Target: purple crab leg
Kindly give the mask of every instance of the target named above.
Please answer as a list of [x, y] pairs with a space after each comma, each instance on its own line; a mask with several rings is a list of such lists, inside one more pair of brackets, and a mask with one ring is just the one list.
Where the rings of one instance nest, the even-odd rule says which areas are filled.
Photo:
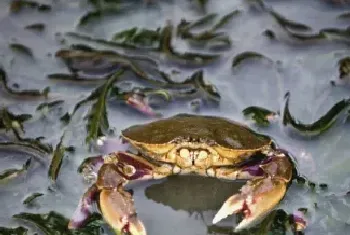
[[83, 196], [80, 200], [78, 206], [69, 222], [68, 227], [70, 229], [75, 229], [80, 227], [83, 226], [86, 221], [90, 216], [92, 212], [92, 206], [95, 200], [95, 199], [98, 192], [97, 187], [94, 183]]

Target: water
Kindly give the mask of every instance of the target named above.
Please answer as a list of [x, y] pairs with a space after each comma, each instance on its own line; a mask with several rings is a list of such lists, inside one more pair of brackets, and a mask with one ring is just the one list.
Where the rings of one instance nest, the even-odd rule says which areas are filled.
[[[309, 208], [306, 218], [309, 224], [305, 234], [348, 234], [350, 209], [349, 199], [342, 195], [350, 190], [349, 165], [349, 124], [338, 125], [320, 137], [308, 140], [288, 135], [277, 122], [269, 128], [259, 128], [245, 120], [241, 112], [247, 106], [259, 106], [279, 111], [286, 91], [291, 91], [291, 113], [304, 123], [312, 123], [331, 108], [333, 104], [350, 95], [347, 87], [332, 87], [329, 82], [338, 76], [337, 60], [348, 53], [346, 44], [329, 41], [322, 43], [302, 43], [290, 39], [270, 15], [253, 7], [246, 1], [210, 0], [207, 5], [207, 13], [217, 13], [221, 16], [237, 9], [243, 11], [224, 28], [233, 42], [232, 48], [222, 51], [222, 60], [214, 65], [202, 67], [205, 79], [215, 85], [221, 95], [220, 108], [205, 110], [200, 114], [214, 114], [247, 123], [254, 129], [272, 136], [280, 146], [291, 151], [297, 160], [300, 172], [311, 180], [328, 184], [328, 192], [312, 192], [306, 187], [293, 184], [279, 207], [291, 212], [300, 207]], [[88, 43], [67, 37], [65, 43], [61, 44], [64, 32], [77, 30], [78, 19], [90, 9], [85, 1], [72, 0], [44, 1], [53, 5], [52, 13], [38, 13], [29, 9], [18, 14], [10, 14], [8, 8], [10, 1], [0, 1], [0, 62], [7, 73], [11, 84], [18, 83], [21, 89], [42, 89], [49, 86], [51, 90], [51, 100], [62, 99], [66, 101], [61, 110], [55, 109], [47, 113], [34, 112], [43, 99], [23, 99], [10, 96], [0, 90], [0, 104], [17, 113], [30, 113], [34, 115], [33, 119], [25, 124], [26, 137], [44, 136], [49, 143], [57, 144], [65, 128], [58, 120], [66, 111], [72, 111], [76, 103], [100, 84], [86, 84], [63, 82], [47, 79], [49, 73], [68, 73], [67, 68], [60, 60], [54, 57], [55, 52], [65, 46], [74, 43]], [[76, 147], [76, 153], [66, 154], [54, 191], [47, 191], [50, 184], [47, 174], [50, 157], [45, 158], [30, 168], [28, 174], [8, 184], [0, 186], [0, 226], [17, 226], [21, 222], [11, 219], [12, 215], [20, 212], [43, 213], [54, 210], [70, 218], [81, 195], [87, 187], [76, 170], [84, 158], [92, 155], [84, 141], [86, 136], [86, 122], [82, 119], [88, 110], [88, 105], [76, 113], [66, 130], [65, 144]], [[173, 234], [194, 235], [206, 234], [213, 217], [225, 198], [238, 190], [240, 184], [233, 184], [232, 190], [216, 181], [179, 179], [142, 184], [134, 189], [136, 208], [151, 235]], [[188, 20], [197, 19], [204, 15], [185, 0], [164, 1], [158, 0], [155, 7], [146, 7], [141, 0], [135, 9], [126, 14], [97, 19], [78, 30], [94, 37], [110, 39], [115, 32], [136, 26], [154, 29], [165, 26], [166, 19], [177, 25], [183, 17]], [[346, 20], [338, 20], [336, 16], [350, 9], [345, 6], [332, 7], [319, 0], [299, 1], [283, 1], [271, 0], [264, 3], [289, 19], [308, 25], [316, 32], [321, 29], [331, 27], [346, 28]], [[110, 124], [117, 134], [125, 127], [150, 121], [152, 119], [112, 104], [107, 111]], [[274, 64], [257, 62], [247, 63], [231, 68], [233, 56], [245, 51], [256, 51], [280, 63]], [[28, 153], [18, 153], [1, 150], [1, 170], [21, 166], [28, 157]], [[11, 51], [7, 44], [15, 41], [32, 48], [34, 60]], [[198, 69], [188, 68], [171, 63], [161, 63], [161, 68], [166, 71], [175, 70], [182, 71], [178, 77], [183, 79]], [[24, 198], [35, 192], [45, 193], [38, 201], [39, 207], [26, 208], [21, 203]], [[164, 117], [183, 112], [191, 112], [187, 105], [177, 105], [173, 108], [162, 110]], [[204, 51], [190, 46], [186, 42], [176, 39], [173, 43], [177, 51]], [[39, 22], [46, 23], [45, 32], [37, 33], [22, 29], [27, 25]], [[271, 40], [262, 34], [265, 29], [274, 30], [277, 40]], [[123, 53], [122, 49], [90, 43], [100, 49], [111, 49]], [[227, 226], [236, 224], [233, 216], [221, 223]], [[194, 181], [198, 186], [198, 190], [193, 189]], [[177, 195], [175, 199], [166, 195]], [[207, 202], [199, 205], [197, 201]], [[165, 195], [161, 200], [158, 195]], [[156, 60], [162, 59], [153, 55]], [[319, 208], [313, 207], [316, 202]]]

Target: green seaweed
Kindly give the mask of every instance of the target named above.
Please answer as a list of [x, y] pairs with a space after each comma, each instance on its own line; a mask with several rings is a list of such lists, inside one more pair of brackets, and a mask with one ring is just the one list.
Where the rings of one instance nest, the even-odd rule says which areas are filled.
[[12, 113], [7, 109], [6, 108], [2, 108], [1, 110], [0, 108], [0, 129], [4, 128], [6, 130], [11, 130], [16, 134], [14, 135], [20, 136], [19, 130], [23, 132], [24, 132], [24, 130], [23, 123], [31, 119], [32, 117], [32, 115], [28, 114], [21, 114], [17, 115]]
[[286, 18], [275, 11], [271, 10], [269, 12], [282, 27], [294, 30], [305, 31], [307, 31], [311, 30], [311, 27], [301, 23], [295, 22]]
[[25, 29], [34, 31], [39, 32], [41, 32], [45, 30], [46, 26], [45, 24], [41, 23], [34, 23], [36, 24], [32, 24], [25, 26]]
[[90, 141], [95, 140], [100, 136], [104, 135], [109, 128], [109, 124], [107, 114], [107, 109], [106, 105], [107, 97], [110, 91], [114, 84], [125, 71], [120, 71], [109, 78], [105, 83], [105, 84], [98, 88], [98, 92], [93, 92], [98, 94], [98, 97], [95, 103], [93, 104], [88, 116], [88, 122], [87, 127], [88, 133], [86, 138], [86, 142], [90, 142]]
[[[79, 78], [80, 76], [76, 73], [80, 72], [95, 76], [103, 76], [104, 79], [108, 77], [112, 74], [121, 69], [131, 70], [139, 79], [152, 83], [158, 84], [162, 82], [151, 79], [135, 61], [136, 60], [144, 60], [153, 63], [147, 58], [135, 58], [120, 54], [113, 51], [109, 51], [105, 50], [104, 51], [92, 50], [87, 51], [70, 49], [65, 51], [64, 49], [56, 52], [55, 56], [62, 59], [66, 64], [69, 69], [72, 73], [74, 77], [64, 76], [60, 78], [67, 81], [72, 79], [84, 81], [91, 80], [98, 80], [96, 79], [89, 79]], [[54, 75], [48, 75], [52, 79]]]
[[250, 51], [246, 51], [236, 55], [233, 59], [232, 63], [232, 67], [235, 67], [242, 63], [243, 61], [251, 59], [265, 59], [271, 62], [273, 61], [269, 58], [259, 53]]
[[33, 89], [34, 90], [18, 90], [11, 88], [8, 84], [8, 79], [5, 70], [0, 67], [0, 83], [1, 81], [4, 88], [9, 94], [18, 96], [23, 98], [26, 97], [47, 97], [49, 93], [50, 89], [51, 88], [47, 87], [44, 89], [42, 91]]
[[30, 206], [34, 204], [35, 203], [35, 199], [44, 195], [43, 193], [34, 193], [24, 199], [23, 204], [27, 206]]
[[48, 172], [48, 175], [50, 179], [53, 183], [55, 183], [58, 177], [62, 164], [65, 152], [65, 148], [63, 145], [64, 134], [63, 134], [60, 139], [59, 143], [56, 145], [51, 161]]
[[78, 27], [84, 26], [91, 23], [91, 22], [106, 16], [115, 15], [119, 15], [123, 12], [120, 9], [106, 8], [102, 9], [98, 9], [93, 11], [91, 11], [82, 16], [79, 20]]
[[203, 74], [204, 74], [203, 70], [201, 70], [194, 73], [193, 74], [190, 79], [198, 90], [203, 93], [205, 98], [209, 101], [213, 101], [214, 103], [219, 104], [221, 97], [217, 89], [214, 85], [209, 83], [209, 82], [204, 80], [204, 78]]
[[10, 47], [12, 51], [17, 52], [21, 54], [25, 55], [31, 58], [34, 58], [32, 50], [29, 47], [19, 43], [10, 43], [9, 46]]
[[129, 29], [121, 31], [113, 35], [112, 39], [110, 40], [115, 41], [124, 44], [132, 44], [143, 47], [153, 47], [155, 44], [159, 44], [160, 36], [160, 28], [156, 29], [158, 30], [153, 30], [147, 29], [134, 27]]
[[16, 178], [23, 174], [27, 171], [31, 164], [32, 158], [29, 158], [20, 169], [9, 169], [5, 170], [2, 172], [0, 172], [0, 183], [3, 183], [15, 178]]
[[56, 212], [52, 211], [46, 214], [40, 214], [28, 213], [24, 212], [17, 214], [13, 215], [13, 218], [24, 221], [29, 222], [36, 226], [43, 234], [50, 235], [98, 235], [102, 235], [101, 226], [104, 224], [102, 220], [101, 215], [94, 213], [89, 219], [84, 227], [79, 229], [71, 230], [68, 229], [68, 219], [62, 215]]
[[264, 108], [259, 107], [255, 106], [251, 106], [249, 107], [248, 107], [242, 111], [244, 115], [244, 116], [249, 117], [253, 120], [254, 120], [257, 125], [262, 126], [269, 126], [270, 124], [269, 116], [270, 117], [277, 115], [277, 113]]
[[0, 142], [0, 148], [4, 148], [6, 149], [19, 151], [28, 152], [36, 155], [37, 156], [45, 156], [49, 153], [52, 152], [52, 149], [49, 149], [43, 148], [47, 146], [41, 146], [37, 144], [32, 142], [19, 141], [17, 142]]
[[337, 16], [338, 19], [346, 19], [350, 18], [350, 12], [344, 12], [346, 13], [342, 13]]
[[175, 51], [172, 46], [172, 37], [173, 25], [169, 24], [163, 28], [161, 34], [160, 46], [159, 50], [165, 54], [167, 58], [173, 62], [181, 64], [196, 66], [203, 66], [212, 63], [216, 61], [220, 58], [220, 54], [210, 54], [188, 53], [180, 53]]
[[50, 109], [57, 106], [62, 104], [63, 102], [64, 104], [64, 100], [55, 100], [57, 101], [48, 102], [44, 102], [40, 104], [39, 105], [36, 109], [38, 111], [45, 109]]
[[235, 10], [230, 13], [226, 15], [225, 15], [222, 17], [221, 18], [218, 23], [217, 23], [212, 27], [212, 31], [215, 31], [222, 28], [223, 27], [231, 21], [233, 17], [234, 17], [242, 13], [240, 10]]
[[64, 124], [68, 124], [71, 118], [70, 114], [67, 112], [62, 116], [60, 117], [60, 121], [64, 123]]
[[33, 117], [29, 114], [24, 114], [16, 115], [10, 112], [5, 108], [2, 109], [0, 109], [0, 129], [4, 129], [7, 131], [11, 130], [16, 138], [18, 142], [36, 149], [39, 149], [44, 152], [49, 153], [52, 151], [51, 144], [41, 143], [39, 139], [23, 138], [21, 133], [25, 133], [23, 123], [31, 119]]
[[14, 13], [18, 13], [23, 10], [27, 8], [31, 9], [35, 9], [40, 12], [46, 12], [51, 11], [51, 5], [38, 3], [34, 1], [20, 0], [13, 0], [10, 5], [10, 12]]
[[350, 99], [344, 99], [338, 102], [325, 114], [319, 118], [316, 122], [309, 124], [305, 124], [299, 121], [292, 116], [289, 110], [289, 105], [290, 93], [288, 92], [285, 96], [285, 104], [283, 113], [282, 118], [282, 122], [285, 127], [289, 125], [299, 132], [301, 135], [311, 137], [318, 136], [330, 129], [335, 123], [341, 114], [345, 112], [349, 109], [350, 103]]
[[5, 235], [27, 235], [28, 229], [25, 228], [21, 226], [20, 227], [12, 228], [0, 227], [0, 234]]
[[59, 73], [55, 73], [53, 74], [48, 74], [47, 77], [48, 79], [55, 80], [63, 81], [68, 82], [89, 83], [97, 83], [102, 81], [106, 79], [109, 76], [92, 78], [90, 77], [84, 77], [77, 74], [67, 74]]
[[231, 46], [231, 41], [230, 37], [221, 32], [216, 32], [216, 30], [220, 29], [226, 25], [234, 16], [239, 14], [242, 11], [235, 10], [230, 13], [224, 16], [213, 26], [209, 29], [198, 33], [198, 32], [195, 33], [191, 32], [192, 29], [212, 23], [217, 16], [217, 14], [210, 14], [192, 22], [188, 22], [184, 18], [177, 27], [177, 36], [179, 36], [183, 39], [188, 40], [193, 43], [210, 43], [215, 45], [216, 42], [220, 46]]
[[[84, 40], [88, 42], [92, 42], [108, 46], [120, 48], [131, 49], [137, 49], [142, 51], [143, 49], [142, 47], [138, 47], [138, 46], [126, 43], [120, 43], [103, 39], [101, 38], [94, 38], [87, 35], [84, 35], [80, 33], [74, 32], [68, 32], [64, 34], [67, 36], [75, 39]], [[148, 47], [147, 50], [150, 50]]]
[[184, 19], [182, 19], [180, 23], [177, 27], [178, 34], [188, 31], [195, 28], [204, 26], [212, 23], [217, 16], [217, 14], [213, 13], [207, 15], [192, 22], [189, 22]]

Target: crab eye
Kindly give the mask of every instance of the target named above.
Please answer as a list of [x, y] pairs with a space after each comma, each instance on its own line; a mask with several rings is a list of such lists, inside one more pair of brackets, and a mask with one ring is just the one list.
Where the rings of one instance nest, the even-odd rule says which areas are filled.
[[188, 158], [190, 155], [190, 153], [188, 149], [181, 149], [179, 153], [182, 158]]

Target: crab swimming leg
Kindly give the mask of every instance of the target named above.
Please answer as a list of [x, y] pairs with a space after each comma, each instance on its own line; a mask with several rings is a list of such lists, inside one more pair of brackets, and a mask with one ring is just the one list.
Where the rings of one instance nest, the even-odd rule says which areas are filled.
[[[144, 225], [137, 217], [133, 197], [128, 191], [124, 190], [124, 186], [129, 183], [141, 180], [160, 179], [173, 174], [173, 170], [171, 166], [167, 165], [154, 165], [147, 161], [143, 158], [130, 153], [122, 152], [115, 152], [104, 158], [104, 163], [98, 173], [97, 181], [95, 184], [98, 192], [100, 192], [98, 205], [106, 222], [119, 234], [120, 232], [133, 235], [145, 235], [146, 231]], [[81, 200], [81, 202], [91, 201], [88, 194], [86, 193]], [[79, 211], [83, 211], [81, 207], [76, 210]], [[82, 223], [69, 223], [71, 224], [80, 224]], [[84, 203], [80, 203], [79, 205], [84, 205]]]
[[[292, 164], [288, 158], [283, 152], [275, 151], [264, 161], [255, 166], [248, 166], [236, 171], [225, 169], [217, 169], [216, 174], [218, 178], [233, 179], [249, 179], [247, 183], [242, 187], [239, 194], [236, 194], [227, 199], [215, 216], [213, 220], [214, 224], [234, 213], [243, 212], [245, 218], [236, 226], [235, 231], [237, 232], [241, 230], [252, 226], [261, 221], [268, 213], [274, 209], [283, 198], [287, 190], [287, 187], [292, 177]], [[305, 226], [296, 226], [300, 228]]]

